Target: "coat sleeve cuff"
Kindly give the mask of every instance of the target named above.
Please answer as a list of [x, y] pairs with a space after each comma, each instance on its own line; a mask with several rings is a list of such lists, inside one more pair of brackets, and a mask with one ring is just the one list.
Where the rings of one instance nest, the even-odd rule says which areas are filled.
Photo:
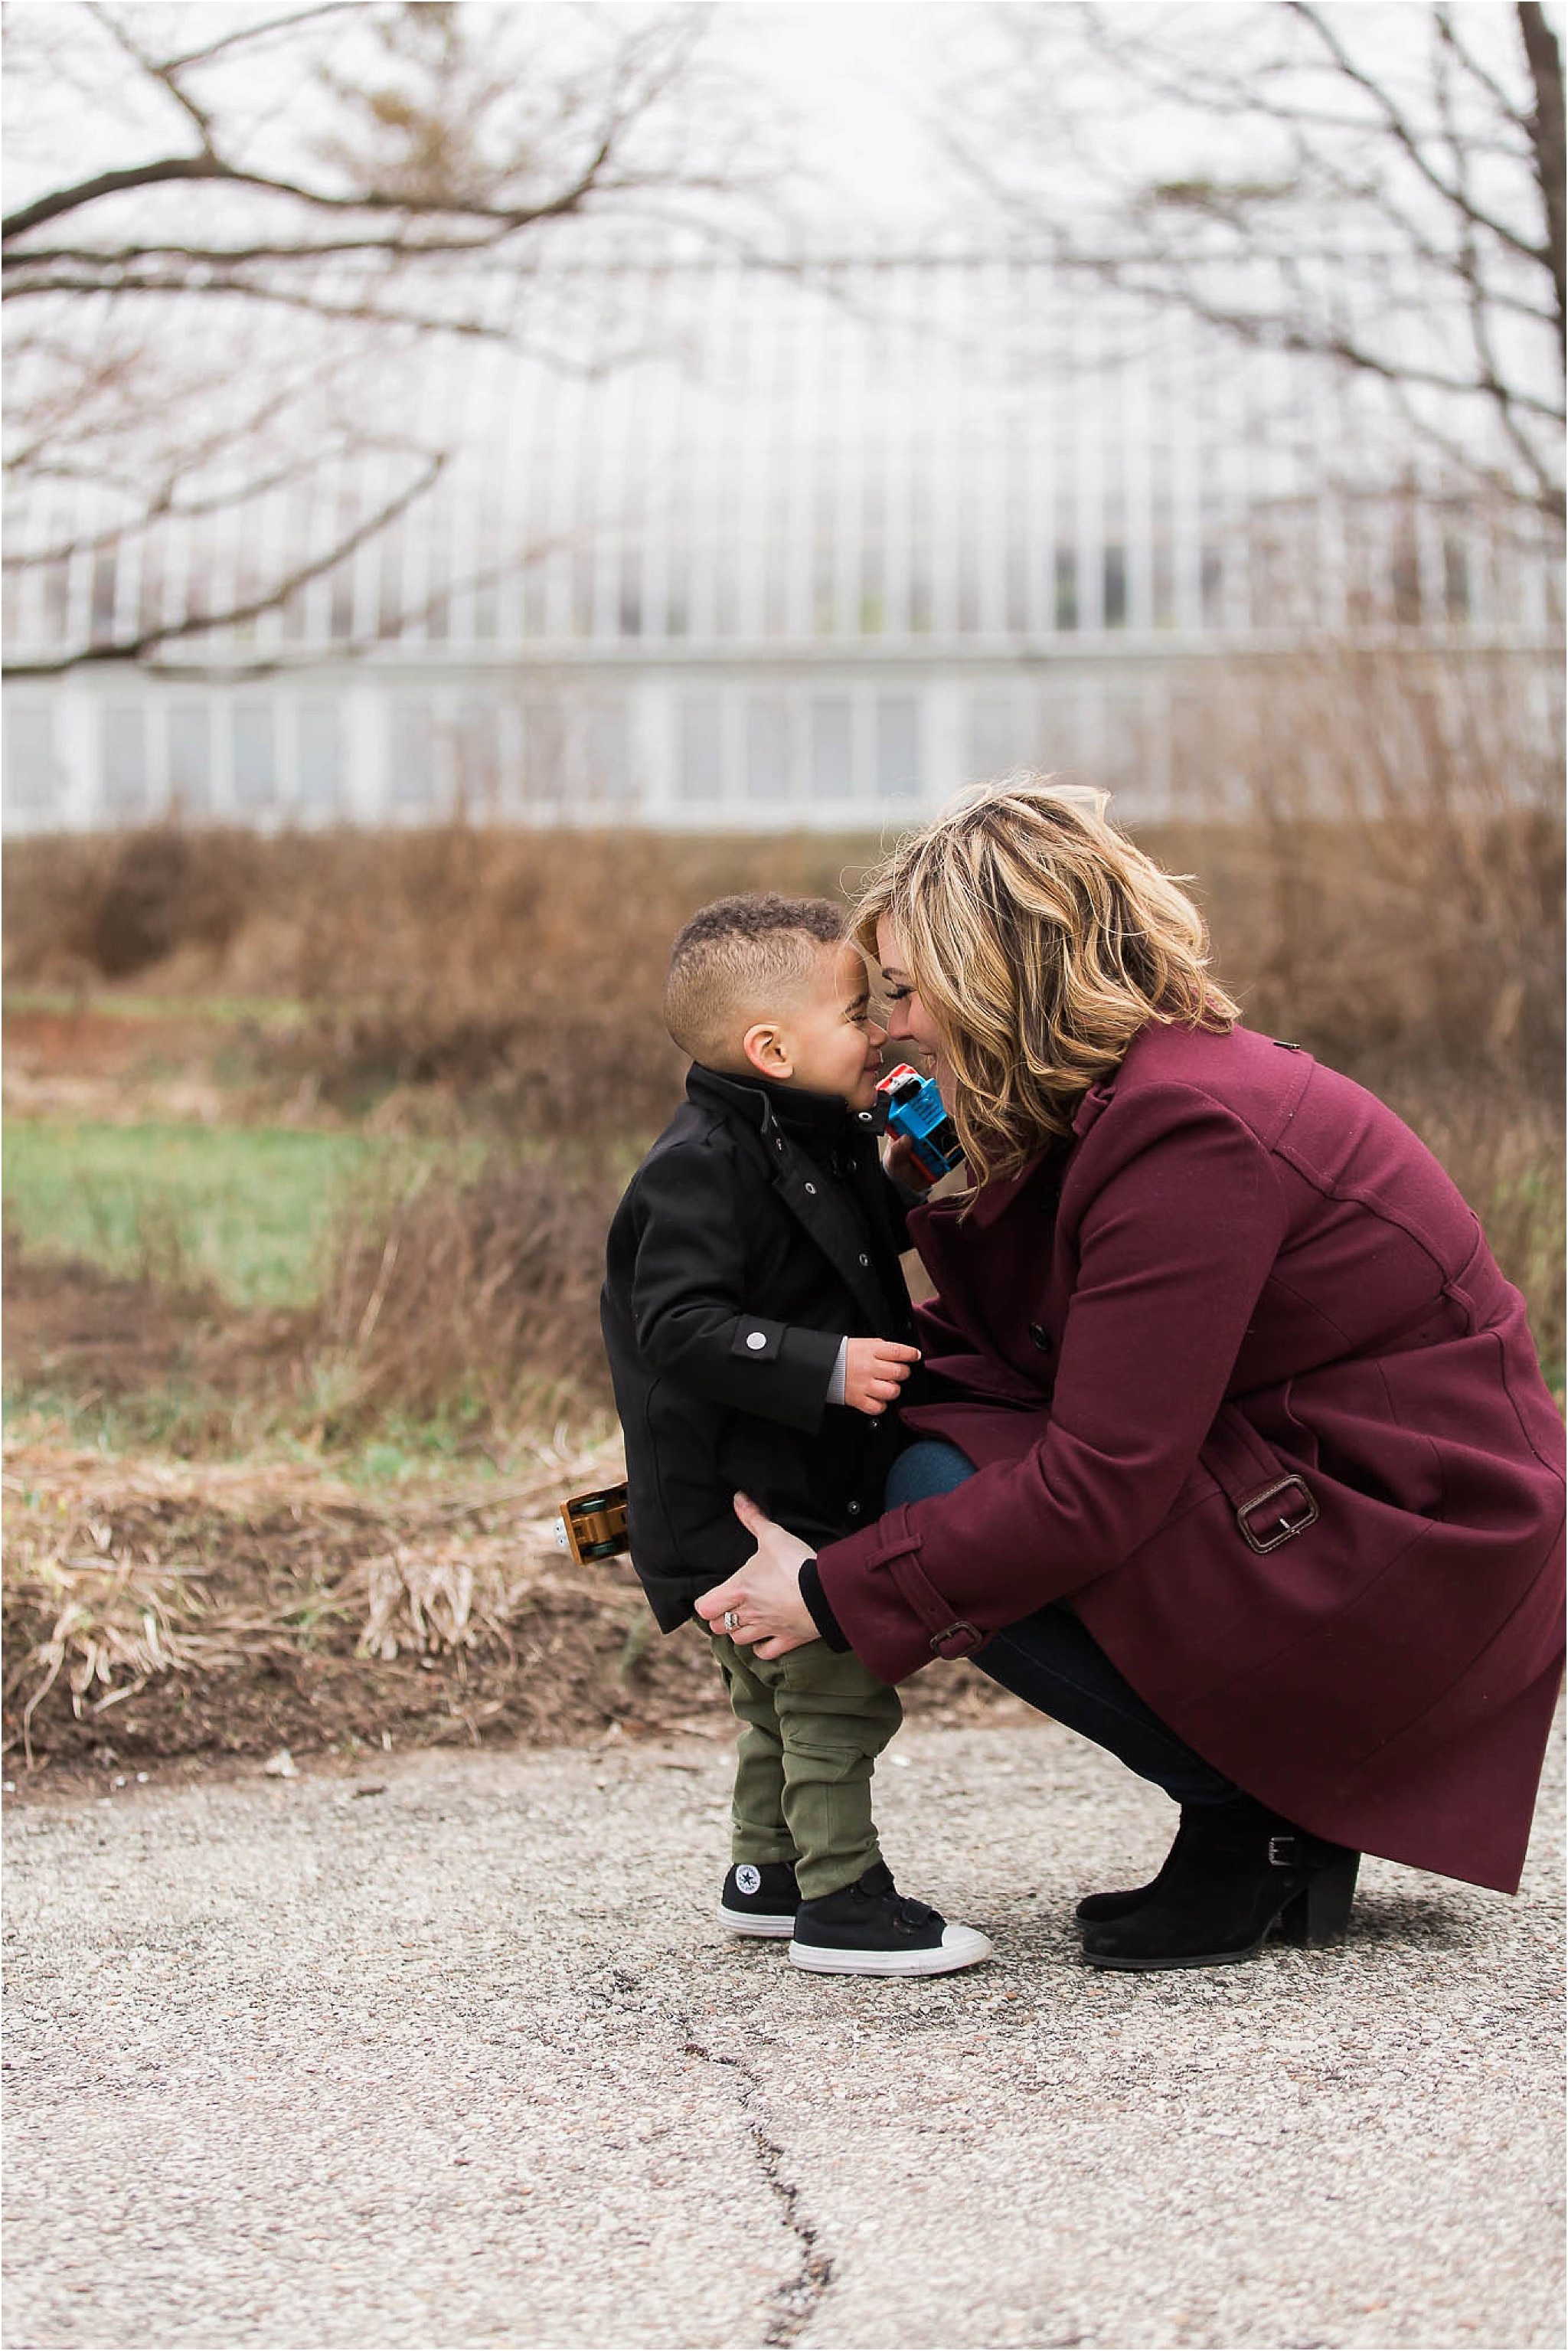
[[[910, 1505], [888, 1510], [873, 1528], [827, 1545], [810, 1570], [823, 1589], [825, 1609], [846, 1634], [849, 1645], [867, 1668], [887, 1683], [898, 1683], [938, 1657], [951, 1659], [974, 1655], [995, 1629], [961, 1615], [928, 1579], [920, 1562], [920, 1539], [910, 1524]], [[837, 1603], [826, 1597], [827, 1580], [821, 1571], [825, 1558]], [[802, 1574], [802, 1596], [816, 1617]]]
[[815, 1623], [820, 1635], [828, 1647], [841, 1653], [847, 1653], [851, 1646], [828, 1602], [813, 1555], [802, 1562], [800, 1570], [799, 1580], [801, 1596]]

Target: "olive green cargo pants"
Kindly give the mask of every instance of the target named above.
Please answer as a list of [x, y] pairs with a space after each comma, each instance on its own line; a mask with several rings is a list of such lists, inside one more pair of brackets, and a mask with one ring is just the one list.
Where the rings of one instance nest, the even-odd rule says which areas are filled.
[[793, 1863], [802, 1900], [816, 1900], [852, 1883], [882, 1857], [872, 1814], [870, 1784], [875, 1760], [900, 1726], [903, 1711], [896, 1690], [874, 1678], [852, 1653], [837, 1653], [819, 1639], [769, 1661], [716, 1633], [712, 1642], [741, 1730], [732, 1810], [732, 1862]]

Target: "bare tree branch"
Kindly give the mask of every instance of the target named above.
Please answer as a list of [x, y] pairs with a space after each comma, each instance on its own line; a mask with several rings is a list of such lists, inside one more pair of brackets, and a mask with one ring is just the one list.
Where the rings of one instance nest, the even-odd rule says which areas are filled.
[[[89, 0], [77, 17], [92, 39], [35, 43], [30, 90], [67, 99], [92, 125], [94, 82], [122, 117], [156, 126], [170, 104], [183, 113], [193, 152], [153, 129], [142, 155], [92, 156], [90, 142], [55, 143], [77, 172], [54, 186], [22, 183], [0, 237], [5, 298], [25, 303], [28, 333], [12, 338], [6, 486], [38, 501], [8, 538], [7, 571], [26, 577], [74, 559], [97, 563], [175, 526], [297, 498], [351, 451], [387, 454], [385, 437], [336, 425], [343, 393], [372, 353], [393, 368], [431, 340], [504, 341], [564, 370], [602, 374], [606, 354], [558, 350], [531, 274], [534, 255], [564, 222], [615, 209], [648, 224], [683, 197], [699, 205], [732, 194], [751, 166], [735, 159], [745, 114], [700, 101], [691, 75], [704, 12], [685, 5], [631, 12], [470, 10], [383, 0], [326, 0], [240, 26], [220, 10], [212, 39], [163, 37], [166, 13], [114, 0]], [[438, 479], [445, 453], [422, 446], [415, 477], [325, 556], [296, 569], [282, 559], [269, 587], [111, 643], [29, 649], [21, 674], [48, 675], [85, 660], [152, 660], [162, 644], [238, 625], [279, 604], [402, 516]], [[249, 67], [263, 52], [293, 68], [287, 104]], [[253, 405], [243, 392], [254, 368], [271, 396]], [[319, 352], [319, 367], [301, 372], [300, 350]]]
[[1564, 145], [1564, 92], [1563, 62], [1559, 46], [1537, 0], [1521, 0], [1517, 14], [1534, 87], [1535, 105], [1529, 125], [1546, 222], [1547, 242], [1560, 335], [1568, 322], [1568, 305], [1565, 301]]
[[127, 26], [99, 0], [87, 0], [88, 12], [103, 26], [109, 37], [141, 71], [162, 86], [193, 121], [201, 140], [203, 154], [213, 153], [213, 117], [181, 85], [177, 65], [158, 63], [133, 40]]
[[[1009, 63], [950, 99], [948, 149], [1026, 243], [1043, 244], [1061, 267], [1176, 308], [1236, 340], [1323, 362], [1385, 385], [1406, 427], [1456, 473], [1555, 517], [1563, 516], [1563, 81], [1557, 44], [1539, 5], [1465, 17], [1440, 0], [1410, 8], [1397, 57], [1362, 31], [1356, 12], [1308, 0], [1221, 9], [1012, 3], [993, 12]], [[1394, 301], [1376, 281], [1382, 256], [1396, 262]], [[1299, 266], [1310, 246], [1333, 261], [1313, 272]], [[1170, 158], [1157, 178], [1143, 158]]]
[[1537, 262], [1545, 257], [1543, 249], [1474, 203], [1464, 191], [1437, 171], [1419, 139], [1385, 88], [1357, 66], [1324, 18], [1322, 9], [1306, 0], [1287, 0], [1287, 6], [1314, 30], [1341, 73], [1373, 99], [1385, 125], [1416, 172], [1446, 204], [1459, 214], [1473, 226], [1482, 228], [1524, 258]]
[[300, 565], [259, 593], [216, 611], [207, 610], [187, 614], [178, 622], [117, 641], [99, 641], [47, 661], [5, 664], [0, 674], [13, 679], [58, 675], [86, 664], [141, 660], [161, 645], [243, 624], [281, 606], [302, 589], [350, 559], [359, 548], [385, 530], [432, 487], [447, 463], [445, 452], [433, 457], [418, 477], [322, 556]]
[[1499, 81], [1482, 65], [1462, 41], [1449, 7], [1442, 5], [1435, 12], [1439, 36], [1447, 49], [1484, 92], [1500, 117], [1521, 130], [1528, 129], [1528, 120]]
[[165, 70], [175, 73], [205, 63], [240, 45], [267, 38], [275, 33], [298, 30], [306, 25], [332, 16], [353, 15], [361, 0], [322, 0], [322, 5], [308, 7], [285, 16], [238, 28], [201, 47], [166, 61]]
[[105, 197], [152, 185], [232, 177], [209, 154], [192, 157], [172, 156], [138, 165], [105, 172], [40, 198], [5, 218], [0, 232], [8, 242], [26, 235], [31, 229]]
[[[16, 574], [69, 560], [72, 557], [102, 552], [142, 535], [159, 523], [183, 524], [231, 510], [243, 510], [284, 489], [305, 483], [333, 464], [366, 455], [426, 457], [428, 454], [396, 441], [366, 442], [362, 436], [346, 437], [336, 449], [314, 448], [298, 458], [220, 491], [183, 499], [179, 495], [183, 470], [172, 471], [154, 486], [135, 514], [85, 538], [78, 537], [40, 549], [5, 552], [0, 569]], [[116, 481], [112, 475], [60, 467], [44, 469], [42, 477], [89, 482], [130, 493], [133, 485]]]

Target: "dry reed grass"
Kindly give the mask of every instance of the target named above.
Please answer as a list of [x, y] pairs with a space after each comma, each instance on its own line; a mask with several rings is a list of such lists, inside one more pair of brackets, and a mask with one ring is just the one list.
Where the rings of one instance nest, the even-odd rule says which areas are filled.
[[1378, 656], [1329, 651], [1220, 678], [1186, 712], [1176, 755], [1197, 826], [1155, 828], [1155, 852], [1197, 872], [1225, 976], [1256, 1025], [1303, 1039], [1326, 1060], [1381, 1091], [1428, 1083], [1441, 1093], [1457, 1080], [1485, 1084], [1501, 1097], [1560, 1102], [1563, 1053], [1563, 829], [1560, 724], [1539, 705], [1544, 674], [1502, 657]]
[[[554, 1550], [550, 1532], [560, 1496], [621, 1475], [618, 1447], [539, 1446], [528, 1475], [425, 1502], [369, 1498], [320, 1468], [295, 1461], [272, 1465], [153, 1462], [38, 1442], [10, 1447], [6, 1470], [5, 1748], [26, 1765], [125, 1762], [200, 1753], [252, 1756], [516, 1738], [544, 1741], [677, 1731], [726, 1738], [733, 1725], [705, 1639], [694, 1630], [660, 1639], [624, 1560], [580, 1570]], [[916, 1695], [915, 1710], [938, 1720], [976, 1719], [1008, 1704], [977, 1673], [963, 1671]]]
[[337, 1228], [319, 1309], [307, 1339], [309, 1378], [321, 1405], [316, 1440], [332, 1442], [363, 1429], [389, 1407], [419, 1419], [451, 1411], [501, 1426], [545, 1426], [611, 1401], [597, 1314], [606, 1232], [623, 1177], [596, 1155], [555, 1144], [522, 1156], [496, 1152], [474, 1172], [427, 1165], [390, 1205], [372, 1186], [353, 1197]]
[[[58, 1687], [76, 1724], [99, 1726], [162, 1677], [212, 1680], [241, 1664], [263, 1671], [329, 1625], [361, 1656], [435, 1656], [490, 1643], [515, 1649], [509, 1629], [558, 1566], [550, 1531], [561, 1491], [623, 1475], [617, 1447], [546, 1449], [532, 1478], [436, 1508], [377, 1510], [340, 1480], [294, 1463], [258, 1466], [117, 1461], [99, 1454], [36, 1445], [12, 1447], [3, 1482], [8, 1504], [5, 1574], [7, 1747], [18, 1744], [31, 1765], [34, 1719]], [[361, 1536], [346, 1568], [322, 1542], [305, 1578], [226, 1575], [215, 1556], [283, 1513], [334, 1520]]]

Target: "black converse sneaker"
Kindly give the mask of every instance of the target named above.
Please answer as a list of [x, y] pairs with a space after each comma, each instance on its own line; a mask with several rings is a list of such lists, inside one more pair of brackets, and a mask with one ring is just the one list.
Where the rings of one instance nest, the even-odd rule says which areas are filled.
[[800, 1905], [789, 1954], [794, 1965], [811, 1971], [862, 1975], [926, 1976], [953, 1971], [989, 1958], [993, 1949], [988, 1938], [975, 1928], [948, 1923], [931, 1907], [899, 1895], [885, 1864], [877, 1863], [852, 1885], [826, 1896]]
[[786, 1939], [793, 1934], [800, 1898], [793, 1865], [787, 1864], [742, 1864], [731, 1867], [726, 1878], [717, 1914], [719, 1924], [735, 1935]]

